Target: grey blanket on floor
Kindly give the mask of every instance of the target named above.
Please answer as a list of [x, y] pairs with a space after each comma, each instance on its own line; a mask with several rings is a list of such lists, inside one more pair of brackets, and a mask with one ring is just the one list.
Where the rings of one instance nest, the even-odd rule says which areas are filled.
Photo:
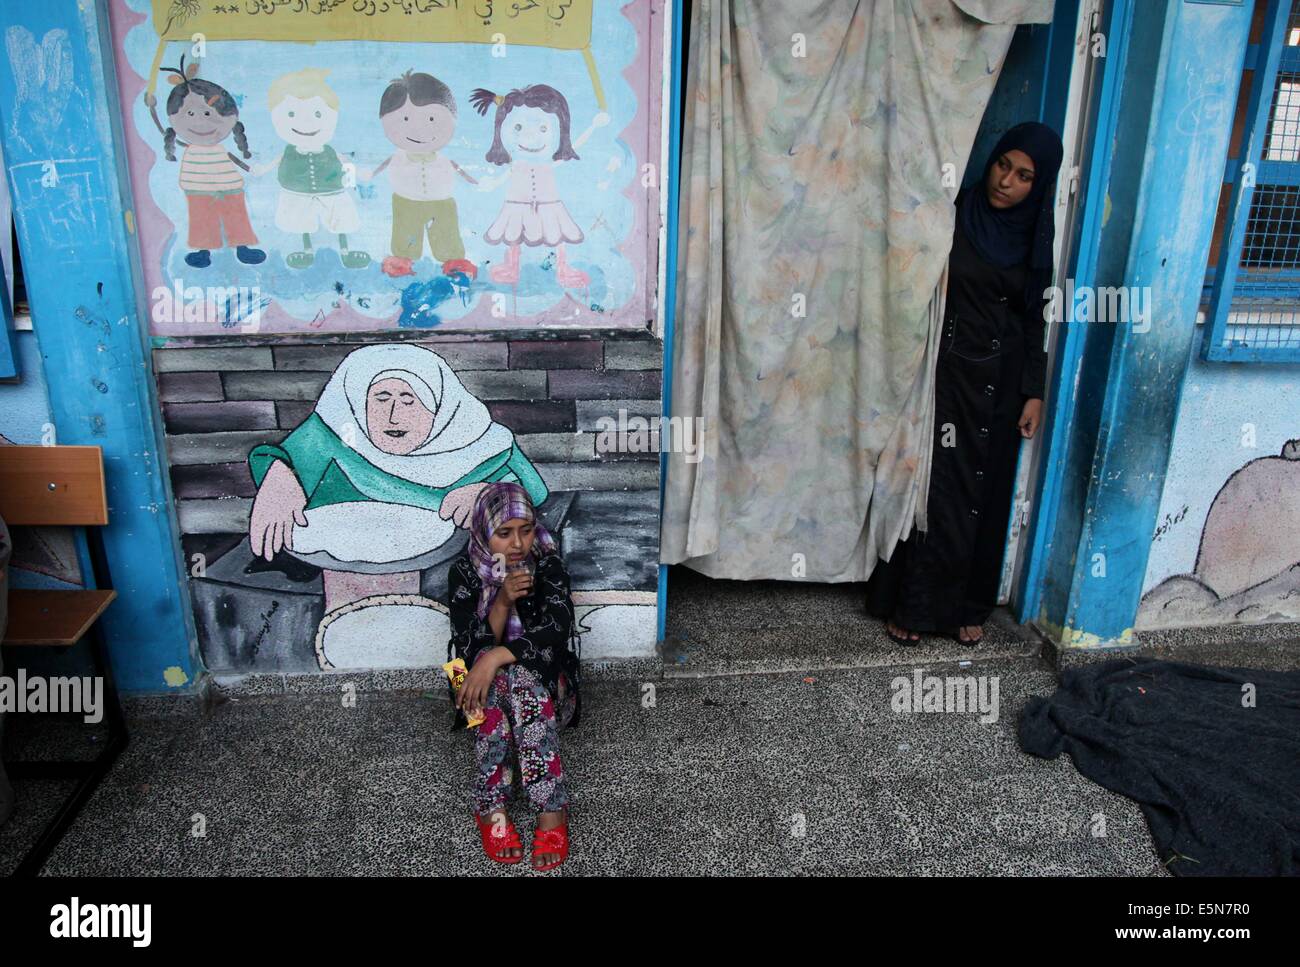
[[1158, 854], [1172, 872], [1179, 875], [1296, 875], [1300, 870], [1300, 672], [1216, 668], [1149, 659], [1121, 660], [1066, 670], [1054, 695], [1030, 699], [1018, 726], [1022, 750], [1047, 759], [1067, 751], [1082, 775], [1139, 803], [1150, 827]]

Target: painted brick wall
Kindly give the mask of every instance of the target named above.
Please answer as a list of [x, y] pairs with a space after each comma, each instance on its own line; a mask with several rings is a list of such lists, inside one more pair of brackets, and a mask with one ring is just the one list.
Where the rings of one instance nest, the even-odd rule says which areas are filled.
[[[597, 454], [597, 420], [606, 416], [618, 420], [619, 410], [648, 419], [660, 415], [662, 342], [647, 334], [598, 333], [577, 338], [537, 339], [533, 330], [528, 339], [510, 340], [495, 336], [448, 335], [445, 339], [423, 334], [411, 341], [440, 353], [457, 372], [467, 389], [485, 402], [494, 419], [511, 429], [551, 490], [598, 491], [652, 490], [658, 488], [658, 459], [655, 453]], [[283, 338], [267, 343], [154, 349], [154, 360], [166, 432], [172, 484], [183, 535], [243, 532], [255, 490], [245, 458], [255, 445], [282, 440], [310, 413], [320, 392], [342, 357], [366, 342], [398, 341], [394, 333], [381, 338], [352, 338], [312, 344], [283, 345]]]
[[[153, 358], [164, 420], [170, 470], [200, 647], [206, 668], [219, 676], [238, 677], [255, 673], [313, 673], [320, 670], [313, 644], [330, 619], [320, 569], [280, 554], [272, 565], [252, 558], [247, 539], [248, 516], [256, 493], [246, 456], [258, 444], [281, 441], [309, 415], [324, 385], [346, 355], [367, 343], [411, 342], [435, 350], [456, 370], [465, 387], [486, 403], [494, 419], [514, 431], [518, 444], [543, 477], [552, 494], [540, 510], [565, 552], [586, 656], [595, 658], [647, 655], [653, 648], [658, 552], [658, 461], [656, 453], [597, 453], [598, 421], [606, 416], [618, 421], [620, 411], [649, 420], [660, 413], [662, 343], [647, 332], [553, 333], [529, 329], [527, 338], [511, 339], [512, 333], [468, 334], [392, 333], [303, 339], [281, 336], [167, 344], [154, 350]], [[446, 562], [419, 569], [419, 596], [428, 601], [446, 603]]]

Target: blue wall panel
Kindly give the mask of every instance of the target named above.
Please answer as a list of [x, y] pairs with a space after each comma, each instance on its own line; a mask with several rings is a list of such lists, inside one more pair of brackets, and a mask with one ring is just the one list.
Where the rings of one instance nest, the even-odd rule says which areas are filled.
[[190, 685], [197, 670], [165, 475], [162, 470], [151, 377], [133, 281], [130, 201], [119, 174], [120, 149], [115, 133], [116, 88], [100, 47], [108, 26], [96, 4], [7, 2], [0, 6], [0, 23], [9, 57], [0, 71], [0, 125], [30, 303], [39, 341], [59, 443], [102, 446], [107, 474], [110, 524], [104, 534], [118, 599], [105, 616], [117, 682], [123, 691], [160, 692]]
[[1106, 186], [1109, 215], [1097, 260], [1097, 284], [1150, 288], [1151, 325], [1147, 332], [1111, 322], [1090, 323], [1078, 377], [1101, 408], [1095, 422], [1081, 420], [1064, 460], [1066, 480], [1087, 481], [1087, 486], [1071, 488], [1060, 505], [1063, 520], [1078, 522], [1078, 540], [1055, 546], [1040, 616], [1069, 647], [1103, 647], [1130, 643], [1164, 481], [1213, 225], [1214, 200], [1220, 183], [1250, 19], [1249, 7], [1172, 2], [1136, 5], [1131, 54], [1124, 73], [1124, 103], [1113, 144], [1112, 175]]

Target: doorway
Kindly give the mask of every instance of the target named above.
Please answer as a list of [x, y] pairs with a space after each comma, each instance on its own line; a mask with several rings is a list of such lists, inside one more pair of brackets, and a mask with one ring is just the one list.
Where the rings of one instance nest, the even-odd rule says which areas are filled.
[[[1106, 0], [1058, 0], [1052, 24], [1021, 27], [1016, 34], [972, 153], [972, 159], [984, 157], [1004, 130], [1021, 121], [1037, 119], [1059, 131], [1064, 147], [1063, 162], [1056, 188], [1055, 284], [1065, 289], [1066, 278], [1077, 256], [1083, 207], [1082, 174], [1086, 169], [1095, 126], [1097, 88], [1104, 64], [1105, 38], [1100, 34]], [[1037, 500], [1042, 467], [1050, 448], [1045, 426], [1021, 447], [997, 603], [1022, 610], [1015, 590], [1021, 587], [1031, 539], [1030, 511]], [[1050, 319], [1046, 328], [1048, 387], [1044, 410], [1050, 410], [1055, 387], [1051, 385], [1063, 322]]]

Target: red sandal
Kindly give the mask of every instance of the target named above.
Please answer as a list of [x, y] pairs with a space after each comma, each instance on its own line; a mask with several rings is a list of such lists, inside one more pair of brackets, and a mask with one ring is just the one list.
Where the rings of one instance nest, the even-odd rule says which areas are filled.
[[544, 872], [555, 868], [562, 864], [567, 858], [569, 847], [569, 840], [566, 817], [565, 821], [557, 827], [547, 830], [535, 829], [533, 837], [532, 848], [532, 856], [554, 854], [560, 856], [558, 859], [540, 866], [534, 865], [533, 869], [539, 872]]
[[[492, 861], [504, 864], [516, 864], [522, 860], [522, 844], [516, 828], [507, 818], [504, 829], [498, 832], [498, 825], [490, 820], [486, 821], [475, 812], [474, 818], [479, 830], [484, 851]], [[514, 856], [505, 855], [508, 849], [519, 849], [521, 854]]]

